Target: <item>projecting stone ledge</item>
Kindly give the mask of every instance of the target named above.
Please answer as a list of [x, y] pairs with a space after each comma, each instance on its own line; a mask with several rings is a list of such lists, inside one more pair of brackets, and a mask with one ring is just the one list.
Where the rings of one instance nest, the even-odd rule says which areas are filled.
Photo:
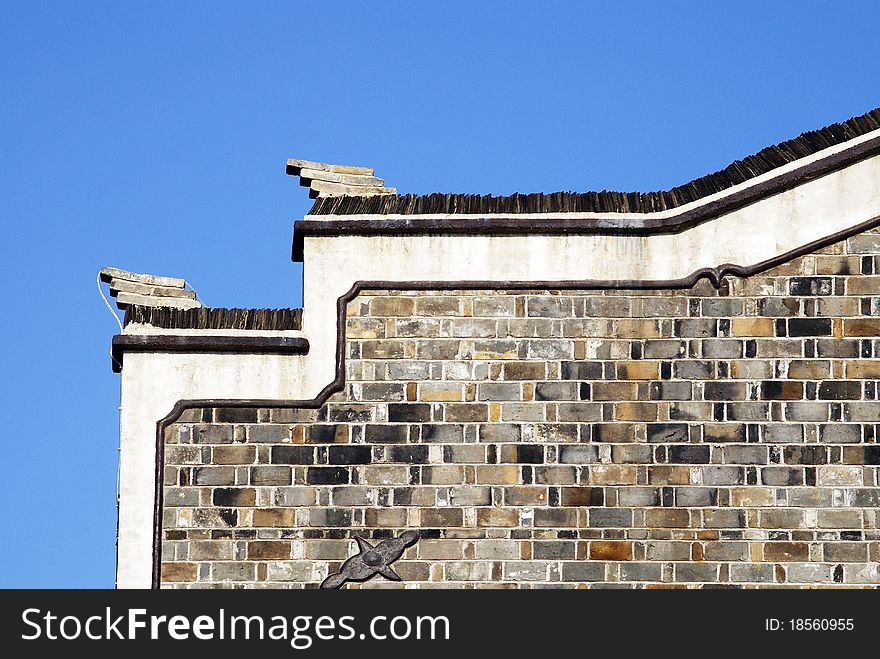
[[384, 180], [375, 176], [373, 168], [342, 165], [337, 165], [297, 159], [288, 159], [285, 171], [290, 175], [300, 176], [300, 186], [309, 187], [309, 198], [345, 196], [393, 195], [397, 193], [396, 188], [384, 187]]
[[187, 290], [185, 279], [136, 273], [105, 266], [99, 273], [100, 280], [110, 284], [110, 295], [116, 297], [117, 308], [124, 309], [131, 305], [185, 309], [201, 308], [201, 304], [196, 298], [195, 291]]

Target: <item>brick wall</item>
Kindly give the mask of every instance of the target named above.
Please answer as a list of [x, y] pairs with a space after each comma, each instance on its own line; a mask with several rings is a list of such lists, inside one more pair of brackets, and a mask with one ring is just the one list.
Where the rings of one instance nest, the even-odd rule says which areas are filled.
[[401, 585], [378, 577], [358, 587], [447, 586], [559, 587], [701, 585], [771, 586], [880, 584], [880, 443], [880, 233], [875, 230], [748, 279], [726, 278], [719, 291], [704, 282], [688, 290], [365, 291], [347, 306], [345, 388], [320, 409], [215, 409], [189, 411], [166, 431], [162, 558], [163, 585], [313, 587], [355, 551], [354, 534], [377, 540], [413, 526], [423, 536], [394, 566], [404, 580]]

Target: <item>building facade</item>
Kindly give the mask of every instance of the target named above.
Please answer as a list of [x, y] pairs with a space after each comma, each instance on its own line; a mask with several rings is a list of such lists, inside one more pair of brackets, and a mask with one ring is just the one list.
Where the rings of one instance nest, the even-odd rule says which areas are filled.
[[[295, 224], [293, 256], [304, 263], [304, 310], [169, 309], [155, 288], [128, 304], [125, 329], [113, 342], [122, 377], [119, 587], [316, 587], [338, 572], [348, 587], [705, 587], [878, 586], [880, 577], [880, 111], [779, 144], [717, 173], [662, 194], [594, 193], [511, 196], [399, 195], [366, 169], [293, 161], [287, 165], [318, 198], [310, 214]], [[415, 530], [419, 537], [392, 556], [389, 540]]]

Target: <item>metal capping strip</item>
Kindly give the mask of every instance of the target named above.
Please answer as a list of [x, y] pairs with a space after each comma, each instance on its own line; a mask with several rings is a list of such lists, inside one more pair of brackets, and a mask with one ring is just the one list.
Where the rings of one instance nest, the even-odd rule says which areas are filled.
[[178, 401], [167, 415], [156, 423], [155, 488], [153, 518], [152, 588], [157, 589], [161, 583], [162, 512], [163, 504], [164, 434], [167, 427], [178, 420], [183, 412], [190, 409], [271, 407], [281, 409], [313, 409], [321, 407], [333, 394], [343, 390], [345, 382], [345, 332], [347, 304], [363, 290], [444, 290], [521, 289], [540, 290], [546, 289], [571, 290], [624, 289], [639, 290], [665, 288], [670, 289], [685, 289], [693, 286], [702, 279], [707, 279], [718, 289], [724, 276], [749, 277], [879, 226], [880, 217], [830, 235], [768, 260], [748, 266], [725, 263], [713, 268], [704, 268], [678, 280], [556, 281], [357, 281], [337, 302], [336, 353], [335, 378], [322, 389], [315, 398], [299, 400], [273, 399], [191, 399]]
[[292, 246], [292, 259], [295, 263], [304, 261], [304, 237], [355, 235], [365, 236], [386, 235], [520, 235], [598, 234], [609, 235], [644, 235], [678, 233], [835, 171], [880, 153], [880, 135], [848, 148], [779, 175], [769, 180], [759, 182], [721, 198], [701, 204], [699, 200], [664, 218], [651, 218], [656, 213], [645, 213], [639, 218], [615, 216], [615, 213], [601, 213], [600, 217], [580, 218], [530, 218], [528, 214], [521, 214], [517, 217], [494, 217], [490, 212], [478, 217], [449, 215], [448, 217], [427, 219], [414, 215], [409, 218], [343, 219], [340, 215], [325, 216], [320, 220], [303, 219], [295, 221]]
[[276, 354], [306, 354], [309, 349], [308, 340], [300, 337], [203, 336], [197, 335], [132, 335], [122, 334], [113, 337], [111, 351], [114, 372], [121, 372], [124, 354], [128, 352], [170, 352], [193, 353], [253, 353]]

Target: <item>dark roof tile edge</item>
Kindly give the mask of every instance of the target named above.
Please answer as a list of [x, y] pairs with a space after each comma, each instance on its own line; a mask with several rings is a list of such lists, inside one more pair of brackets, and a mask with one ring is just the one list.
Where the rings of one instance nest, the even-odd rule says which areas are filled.
[[723, 191], [818, 152], [880, 129], [880, 107], [862, 115], [812, 131], [805, 132], [798, 137], [763, 149], [755, 154], [734, 162], [725, 168], [669, 190], [645, 193], [604, 191], [579, 193], [569, 192], [518, 194], [503, 196], [464, 194], [395, 195], [317, 198], [308, 215], [472, 214], [576, 212], [619, 213], [651, 213], [675, 208]]
[[250, 330], [272, 330], [276, 331], [301, 330], [302, 310], [289, 308], [275, 309], [209, 308], [180, 309], [165, 307], [150, 307], [131, 304], [126, 310], [123, 324], [139, 323], [167, 329], [227, 329]]

